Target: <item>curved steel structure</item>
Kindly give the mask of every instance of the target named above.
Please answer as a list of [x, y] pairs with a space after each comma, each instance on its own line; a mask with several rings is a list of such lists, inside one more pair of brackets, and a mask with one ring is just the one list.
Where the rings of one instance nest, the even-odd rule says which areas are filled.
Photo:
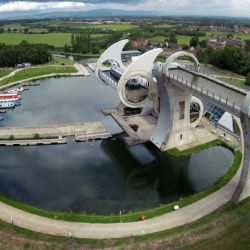
[[126, 68], [122, 62], [121, 55], [121, 53], [124, 47], [129, 41], [128, 39], [117, 42], [117, 43], [114, 44], [104, 51], [104, 52], [100, 57], [97, 62], [96, 73], [96, 75], [99, 79], [99, 71], [101, 67], [102, 64], [107, 61], [116, 61], [114, 62], [118, 63], [119, 67], [124, 69]]
[[200, 65], [198, 59], [191, 53], [189, 53], [184, 51], [180, 51], [178, 52], [177, 52], [171, 55], [166, 59], [165, 64], [163, 69], [164, 71], [164, 73], [168, 73], [170, 66], [171, 68], [172, 63], [176, 61], [179, 58], [183, 56], [187, 56], [187, 57], [191, 58], [195, 65], [197, 73], [198, 72], [199, 72]]
[[199, 112], [199, 116], [197, 120], [191, 123], [191, 128], [193, 128], [197, 127], [197, 126], [199, 123], [203, 115], [204, 111], [204, 106], [200, 99], [194, 96], [192, 96], [191, 101], [191, 103], [196, 103], [198, 104], [200, 108]]
[[[155, 99], [157, 91], [156, 90], [156, 84], [153, 79], [152, 74], [153, 65], [156, 58], [162, 51], [162, 49], [156, 49], [149, 51], [140, 56], [140, 57], [129, 65], [125, 70], [118, 83], [118, 88], [117, 88], [120, 99], [123, 103], [125, 105], [132, 108], [142, 107], [146, 107], [151, 106]], [[142, 101], [141, 101], [137, 103], [130, 102], [126, 97], [125, 91], [126, 83], [131, 79], [136, 76], [140, 76], [146, 78], [149, 84], [148, 89], [148, 97]]]
[[[154, 131], [150, 139], [159, 149], [164, 150], [176, 146], [189, 143], [192, 138], [192, 130], [198, 125], [203, 113], [203, 105], [201, 100], [207, 100], [212, 102], [240, 118], [242, 125], [244, 140], [244, 164], [239, 183], [232, 200], [238, 201], [245, 189], [246, 196], [250, 196], [250, 188], [248, 180], [250, 176], [249, 170], [250, 166], [250, 91], [249, 93], [220, 81], [198, 73], [200, 66], [198, 59], [192, 54], [184, 51], [178, 52], [170, 55], [164, 63], [157, 63], [154, 65], [155, 58], [162, 52], [162, 49], [155, 49], [147, 52], [141, 56], [134, 62], [125, 68], [121, 61], [120, 56], [122, 49], [129, 40], [123, 40], [113, 45], [105, 51], [98, 61], [97, 68], [97, 74], [100, 69], [100, 64], [108, 60], [114, 60], [125, 70], [118, 83], [118, 94], [124, 105], [132, 108], [143, 107], [154, 107], [154, 103], [156, 97], [160, 97], [160, 111], [158, 115], [158, 120]], [[129, 79], [139, 75], [145, 77], [149, 83], [149, 96], [145, 100], [138, 103], [133, 103], [126, 99], [125, 86]], [[173, 62], [183, 56], [188, 56], [195, 63], [196, 72], [187, 70], [180, 67], [173, 70]], [[198, 103], [201, 109], [198, 120], [190, 124], [189, 106], [192, 101]], [[184, 138], [187, 134], [187, 139]]]

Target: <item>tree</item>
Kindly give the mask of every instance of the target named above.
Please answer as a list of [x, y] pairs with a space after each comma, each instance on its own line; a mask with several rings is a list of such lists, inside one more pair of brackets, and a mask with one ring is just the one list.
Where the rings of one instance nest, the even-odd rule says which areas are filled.
[[67, 44], [65, 44], [64, 47], [64, 52], [66, 53], [70, 52], [70, 46]]
[[250, 86], [250, 72], [249, 73], [248, 72], [246, 76], [246, 80], [245, 84], [249, 86]]
[[171, 34], [168, 40], [168, 42], [173, 44], [177, 44], [177, 40], [175, 35], [173, 34]]
[[190, 41], [190, 46], [195, 47], [197, 47], [199, 43], [199, 38], [195, 36], [196, 37], [192, 37]]
[[48, 61], [50, 57], [50, 52], [52, 48], [53, 47], [45, 44], [29, 44], [28, 42], [24, 41], [17, 45], [8, 45], [1, 43], [0, 46], [0, 67], [13, 67], [17, 64], [25, 62], [29, 62], [33, 64], [40, 64], [48, 62]]
[[204, 38], [203, 40], [199, 42], [200, 47], [203, 48], [207, 48], [207, 42]]
[[27, 34], [29, 30], [30, 29], [26, 27], [25, 29], [24, 27], [24, 33]]
[[250, 40], [245, 40], [246, 45], [245, 46], [245, 51], [249, 53], [250, 53]]
[[72, 49], [74, 52], [87, 53], [91, 51], [92, 50], [91, 37], [89, 33], [85, 34], [86, 33], [81, 33], [79, 34], [72, 34], [71, 37], [71, 43]]
[[97, 47], [93, 47], [92, 52], [92, 54], [99, 54], [100, 53], [100, 49]]

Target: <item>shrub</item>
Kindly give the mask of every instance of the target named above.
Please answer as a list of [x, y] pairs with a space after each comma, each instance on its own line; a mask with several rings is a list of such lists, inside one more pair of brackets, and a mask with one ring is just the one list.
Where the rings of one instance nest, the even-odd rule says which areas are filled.
[[39, 133], [38, 135], [37, 133], [33, 135], [33, 139], [39, 139], [40, 138]]
[[15, 139], [13, 135], [10, 135], [9, 138], [9, 140], [14, 140]]

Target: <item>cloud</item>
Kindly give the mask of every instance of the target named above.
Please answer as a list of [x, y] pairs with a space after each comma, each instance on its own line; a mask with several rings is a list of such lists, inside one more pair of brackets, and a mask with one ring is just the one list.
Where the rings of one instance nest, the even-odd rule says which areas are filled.
[[33, 10], [43, 11], [60, 10], [80, 10], [105, 9], [141, 10], [157, 11], [165, 15], [185, 15], [216, 16], [241, 16], [250, 17], [250, 0], [67, 0], [63, 1], [33, 0], [12, 1], [4, 0], [0, 0], [0, 12], [28, 11]]
[[12, 1], [14, 2], [9, 2], [1, 4], [0, 5], [0, 12], [10, 12], [23, 11], [42, 10], [58, 10], [77, 9], [84, 9], [86, 6], [86, 4], [82, 2], [72, 2], [68, 1], [56, 2], [28, 2], [28, 3], [24, 1]]

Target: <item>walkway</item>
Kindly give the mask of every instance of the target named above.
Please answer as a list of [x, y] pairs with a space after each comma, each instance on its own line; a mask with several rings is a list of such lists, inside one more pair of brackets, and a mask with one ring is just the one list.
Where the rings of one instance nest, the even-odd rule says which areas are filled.
[[57, 137], [78, 136], [82, 137], [90, 135], [95, 139], [95, 135], [99, 135], [106, 134], [109, 133], [101, 122], [87, 122], [83, 123], [62, 124], [58, 125], [51, 125], [31, 127], [4, 127], [0, 128], [0, 139], [9, 139], [10, 136], [12, 136], [16, 139], [27, 139], [31, 138], [31, 140], [36, 133], [41, 137]]
[[7, 75], [1, 78], [0, 77], [0, 81], [4, 80], [6, 78], [13, 76], [18, 72], [24, 69], [16, 69], [12, 71], [11, 70], [10, 74]]
[[74, 66], [78, 71], [78, 75], [89, 76], [91, 75], [87, 69], [87, 68], [83, 66], [83, 65], [79, 63], [75, 63]]
[[98, 224], [90, 223], [82, 223], [62, 221], [54, 219], [51, 219], [28, 213], [0, 202], [0, 219], [18, 226], [38, 232], [55, 235], [82, 238], [92, 238], [97, 239], [126, 237], [151, 233], [160, 231], [183, 225], [196, 220], [214, 211], [230, 201], [238, 182], [240, 174], [241, 168], [232, 179], [231, 181], [219, 190], [204, 198], [188, 206], [184, 207], [179, 210], [168, 213], [158, 217], [142, 221], [127, 223]]

